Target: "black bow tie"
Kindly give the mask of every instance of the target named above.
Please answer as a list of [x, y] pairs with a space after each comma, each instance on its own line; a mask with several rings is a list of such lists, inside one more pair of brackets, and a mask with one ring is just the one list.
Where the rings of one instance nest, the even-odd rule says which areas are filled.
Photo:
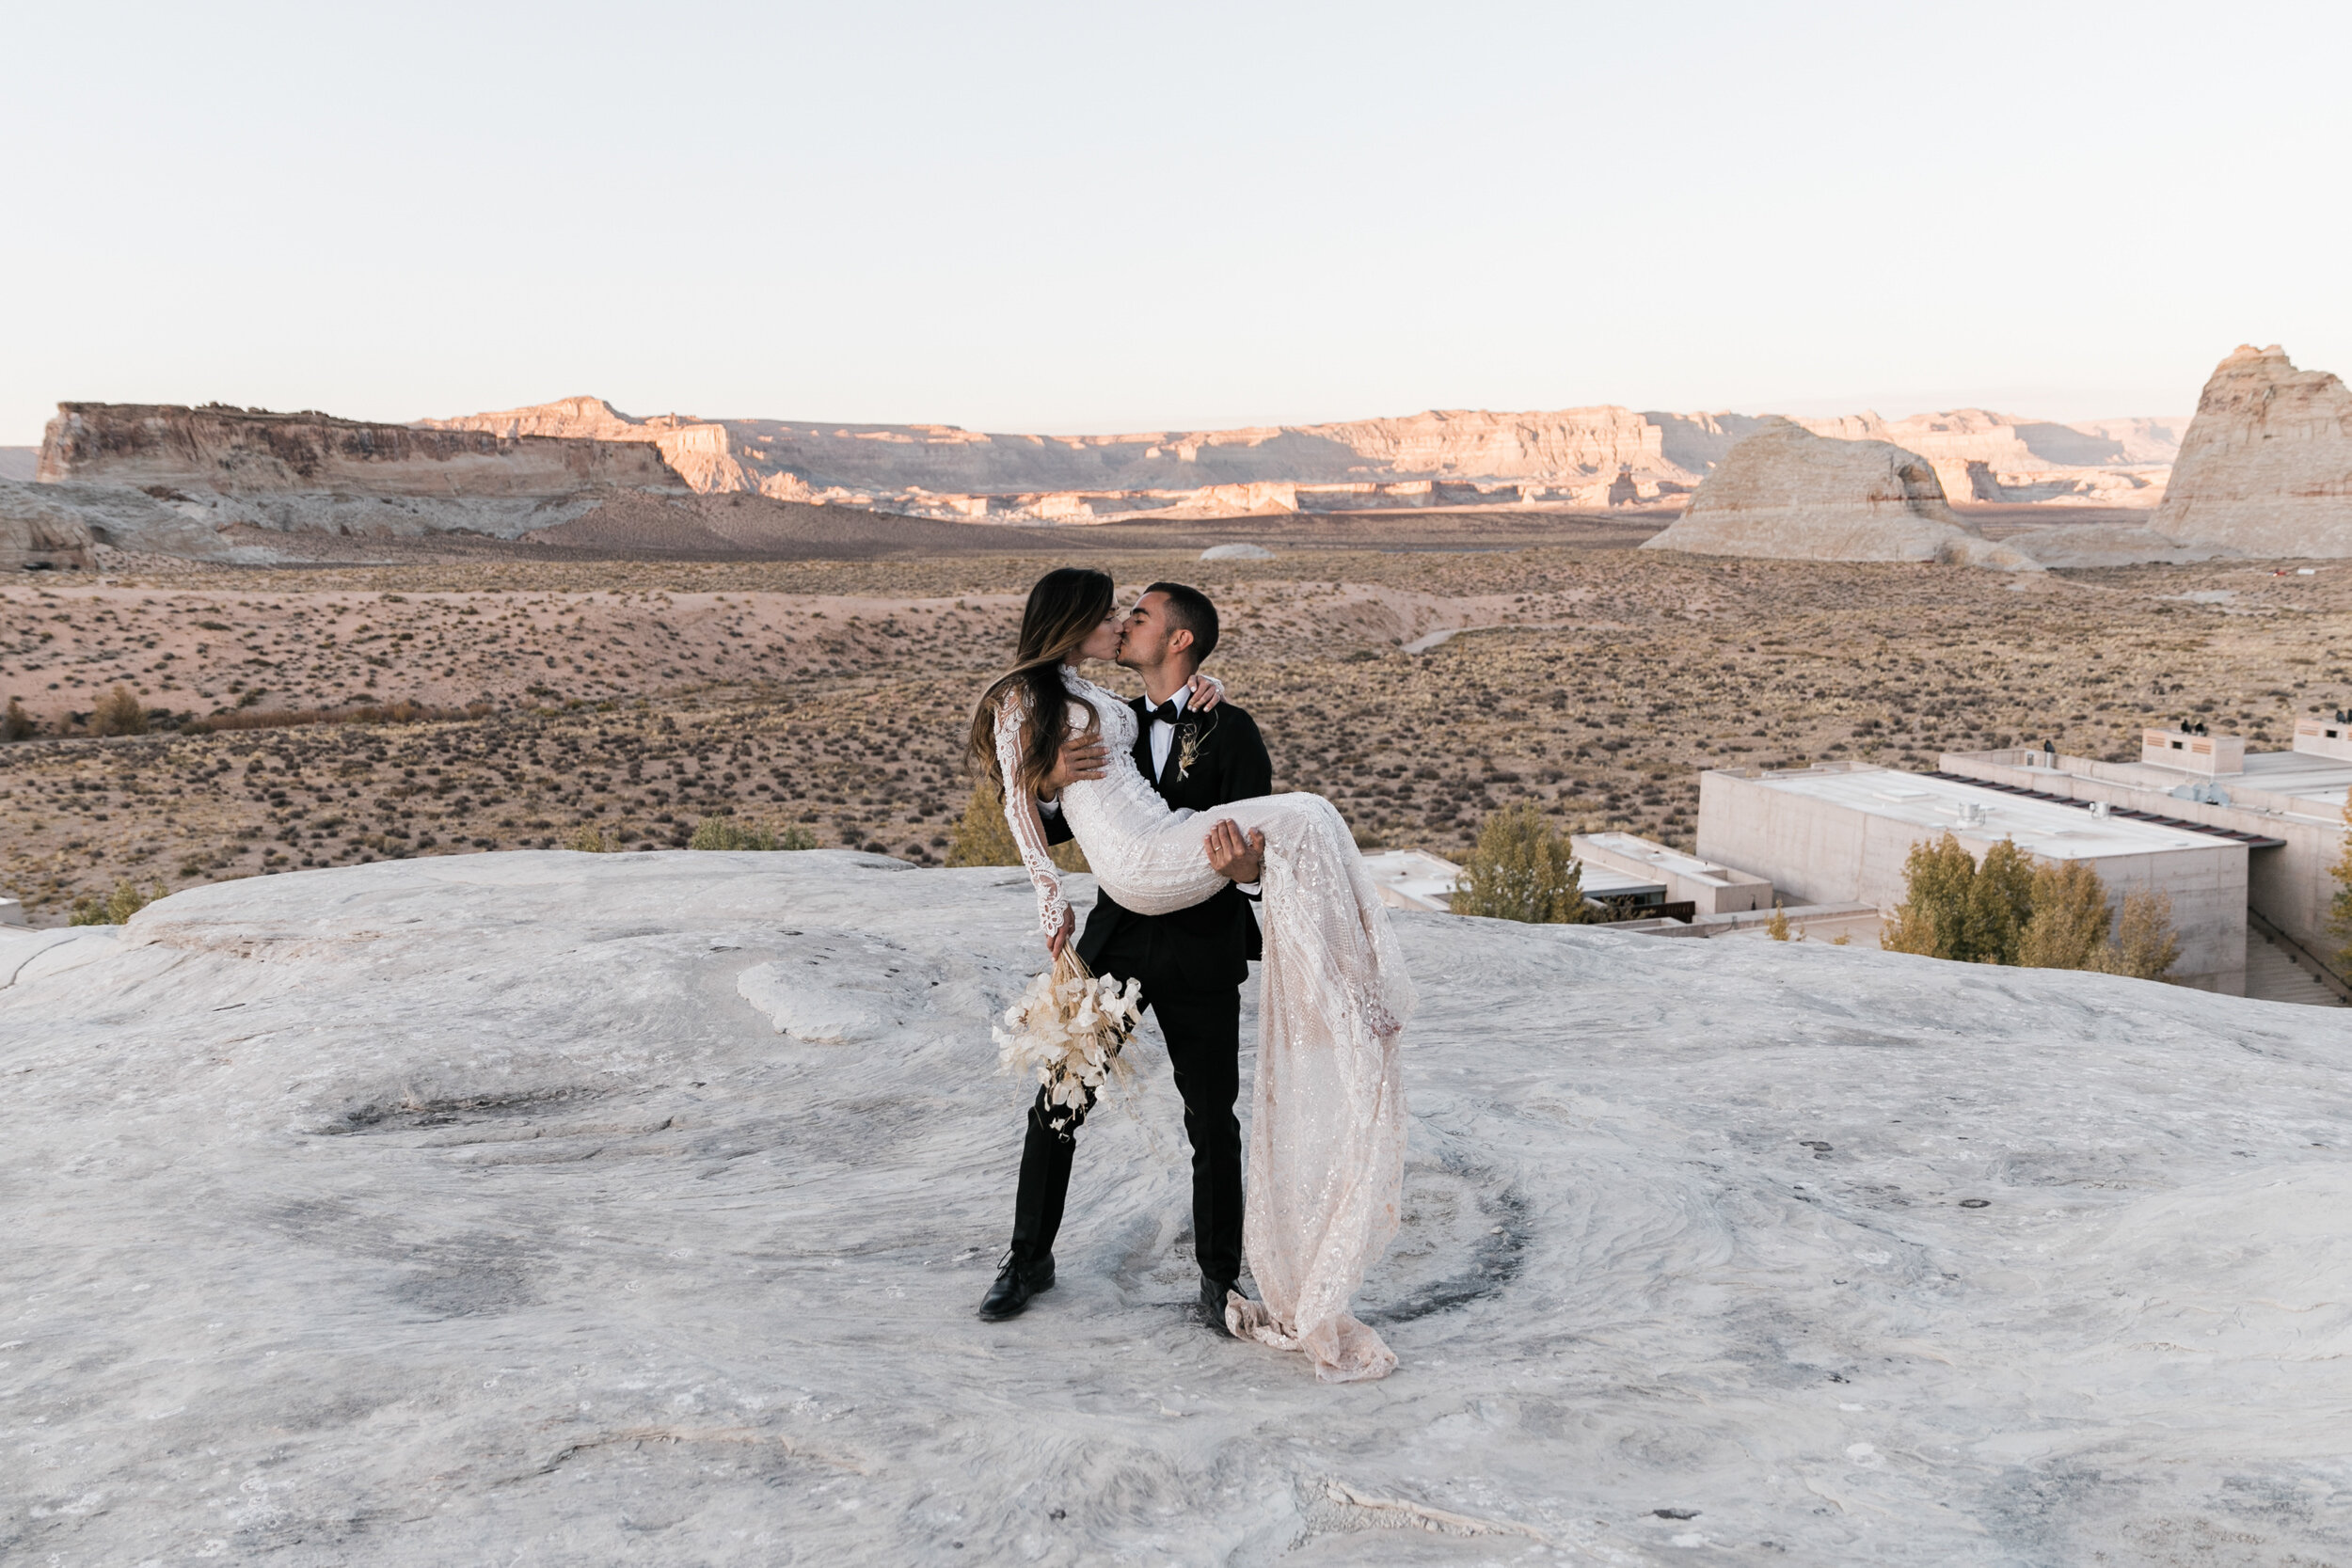
[[1185, 712], [1180, 699], [1172, 698], [1165, 703], [1148, 705], [1146, 715], [1148, 720], [1175, 725]]

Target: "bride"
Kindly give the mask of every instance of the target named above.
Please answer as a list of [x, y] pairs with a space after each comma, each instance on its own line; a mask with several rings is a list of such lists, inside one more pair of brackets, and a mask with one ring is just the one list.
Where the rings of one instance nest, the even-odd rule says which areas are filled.
[[[1264, 836], [1262, 905], [1264, 955], [1244, 1232], [1246, 1255], [1263, 1301], [1230, 1294], [1225, 1314], [1232, 1332], [1308, 1354], [1326, 1382], [1382, 1378], [1396, 1363], [1392, 1352], [1347, 1309], [1365, 1272], [1397, 1231], [1406, 1132], [1398, 1042], [1415, 1001], [1386, 912], [1340, 813], [1320, 795], [1291, 793], [1240, 800], [1205, 815]], [[1042, 933], [1057, 955], [1074, 927], [1036, 803], [1065, 738], [1097, 733], [1109, 756], [1106, 776], [1062, 790], [1064, 816], [1104, 890], [1131, 911], [1161, 915], [1205, 901], [1228, 884], [1210, 865], [1193, 812], [1171, 809], [1133, 763], [1138, 720], [1124, 699], [1078, 674], [1083, 660], [1112, 658], [1121, 635], [1109, 575], [1070, 567], [1049, 573], [1033, 587], [1023, 620], [1015, 668], [988, 687], [973, 721], [973, 752], [1002, 791], [1009, 825], [1038, 895]]]

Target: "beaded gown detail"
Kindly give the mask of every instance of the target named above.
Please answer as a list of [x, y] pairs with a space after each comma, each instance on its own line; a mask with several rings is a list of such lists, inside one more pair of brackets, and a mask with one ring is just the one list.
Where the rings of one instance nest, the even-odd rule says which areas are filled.
[[[1230, 1296], [1226, 1319], [1235, 1334], [1308, 1354], [1326, 1382], [1383, 1378], [1396, 1359], [1375, 1332], [1348, 1311], [1365, 1273], [1397, 1233], [1406, 1133], [1398, 1043], [1416, 999], [1384, 906], [1339, 813], [1324, 797], [1297, 792], [1242, 800], [1200, 814], [1171, 808], [1134, 764], [1139, 720], [1124, 699], [1065, 670], [1072, 731], [1087, 724], [1086, 703], [1098, 715], [1109, 759], [1105, 778], [1070, 785], [1061, 808], [1102, 888], [1128, 911], [1162, 915], [1203, 902], [1229, 884], [1208, 865], [1203, 841], [1208, 824], [1221, 818], [1265, 834], [1260, 911], [1264, 950], [1244, 1227], [1244, 1249], [1263, 1300]], [[1034, 803], [1020, 790], [1006, 791], [1008, 820], [1038, 895], [1042, 930], [1057, 931], [1068, 908]], [[994, 740], [1005, 778], [1015, 778], [1025, 708], [1017, 691], [998, 707]]]

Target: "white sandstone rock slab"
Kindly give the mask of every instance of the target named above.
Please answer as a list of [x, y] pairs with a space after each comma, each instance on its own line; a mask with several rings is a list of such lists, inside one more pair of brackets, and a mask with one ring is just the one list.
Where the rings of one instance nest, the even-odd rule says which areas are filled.
[[1936, 562], [2039, 572], [2040, 564], [2020, 552], [1987, 540], [1951, 512], [1932, 464], [1916, 454], [1881, 440], [1826, 438], [1785, 421], [1733, 446], [1699, 488], [1684, 515], [1641, 546], [1698, 554], [1810, 560]]
[[1200, 558], [1204, 561], [1239, 560], [1270, 560], [1275, 558], [1275, 552], [1264, 546], [1251, 543], [1243, 542], [1217, 545], [1205, 549]]
[[[1028, 1085], [996, 1075], [987, 1025], [1042, 960], [1018, 870], [923, 871], [862, 854], [543, 853], [440, 858], [248, 879], [175, 895], [104, 933], [0, 932], [0, 971], [32, 942], [82, 961], [0, 989], [0, 1560], [36, 1562], [1646, 1562], [2276, 1564], [2352, 1558], [2351, 1029], [2335, 1014], [2097, 976], [1981, 968], [1807, 943], [1699, 943], [1420, 914], [1396, 917], [1427, 1001], [1406, 1053], [1413, 1136], [1403, 1231], [1360, 1298], [1403, 1363], [1383, 1384], [1325, 1387], [1295, 1357], [1212, 1338], [1189, 1320], [1186, 1157], [1165, 1059], [1147, 1030], [1138, 1080], [1083, 1132], [1056, 1290], [1009, 1324], [972, 1318], [1006, 1235]], [[827, 1041], [796, 1034], [820, 1003], [857, 1016]]]

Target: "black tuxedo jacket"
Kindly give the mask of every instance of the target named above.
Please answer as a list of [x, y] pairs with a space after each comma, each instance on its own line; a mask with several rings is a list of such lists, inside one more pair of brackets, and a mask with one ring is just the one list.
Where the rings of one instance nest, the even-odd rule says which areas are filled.
[[[1186, 714], [1178, 726], [1164, 773], [1153, 777], [1149, 721], [1141, 698], [1129, 703], [1139, 721], [1134, 754], [1136, 765], [1171, 807], [1207, 813], [1215, 807], [1272, 794], [1272, 762], [1256, 725], [1247, 713], [1227, 701], [1205, 714]], [[1230, 884], [1205, 902], [1167, 915], [1146, 916], [1124, 909], [1106, 894], [1100, 894], [1078, 942], [1078, 955], [1094, 968], [1116, 936], [1136, 923], [1150, 923], [1156, 938], [1177, 944], [1182, 968], [1200, 974], [1202, 985], [1242, 984], [1249, 961], [1263, 957], [1262, 939], [1250, 901]], [[1049, 843], [1065, 842], [1073, 836], [1060, 812], [1045, 820]], [[1191, 767], [1179, 770], [1188, 730], [1195, 743]]]

